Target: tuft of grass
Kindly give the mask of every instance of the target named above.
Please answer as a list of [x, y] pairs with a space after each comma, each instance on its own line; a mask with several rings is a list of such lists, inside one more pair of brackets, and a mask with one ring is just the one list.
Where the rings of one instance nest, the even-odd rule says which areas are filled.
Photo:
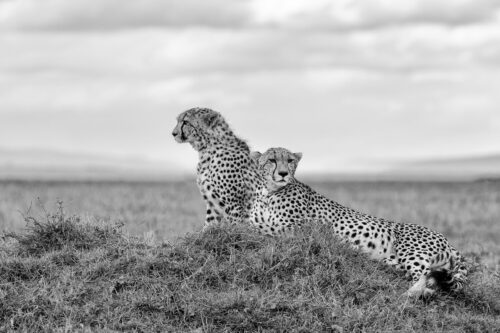
[[96, 247], [103, 243], [116, 242], [121, 236], [120, 229], [123, 225], [118, 223], [114, 225], [97, 224], [81, 223], [79, 215], [67, 216], [64, 211], [62, 202], [58, 202], [58, 209], [54, 214], [46, 213], [45, 218], [41, 219], [30, 215], [24, 217], [26, 224], [26, 232], [22, 234], [18, 233], [7, 233], [4, 237], [13, 238], [17, 241], [17, 252], [22, 255], [40, 256], [47, 252], [56, 250], [60, 250], [66, 247], [84, 250], [88, 250]]
[[21, 234], [9, 234], [10, 242], [0, 243], [0, 272], [0, 331], [16, 330], [25, 331], [107, 331], [111, 330], [144, 332], [157, 331], [203, 332], [256, 331], [316, 332], [320, 331], [343, 332], [370, 332], [393, 331], [416, 332], [494, 332], [500, 327], [500, 304], [499, 274], [481, 266], [474, 272], [466, 290], [458, 294], [439, 293], [429, 300], [412, 300], [402, 296], [410, 284], [402, 275], [341, 243], [327, 226], [309, 225], [293, 237], [277, 239], [257, 234], [250, 227], [217, 225], [204, 233], [194, 232], [171, 243], [152, 244], [150, 240], [125, 236], [119, 227], [85, 223], [74, 217], [66, 217], [60, 205], [57, 212], [42, 222], [32, 216], [29, 220], [34, 225]]

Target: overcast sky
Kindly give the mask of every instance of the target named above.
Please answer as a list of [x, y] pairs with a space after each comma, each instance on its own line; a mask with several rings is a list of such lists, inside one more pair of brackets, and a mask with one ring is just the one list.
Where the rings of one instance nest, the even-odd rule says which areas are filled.
[[500, 153], [500, 0], [372, 0], [368, 1], [280, 0], [0, 0], [0, 148], [16, 149], [37, 148], [68, 152], [141, 156], [157, 160], [174, 161], [188, 170], [194, 170], [197, 156], [190, 146], [177, 144], [171, 136], [177, 114], [193, 106], [206, 106], [221, 112], [239, 135], [247, 140], [253, 149], [263, 150], [271, 146], [283, 146], [303, 153], [302, 171], [343, 171], [374, 170], [394, 161], [427, 158]]

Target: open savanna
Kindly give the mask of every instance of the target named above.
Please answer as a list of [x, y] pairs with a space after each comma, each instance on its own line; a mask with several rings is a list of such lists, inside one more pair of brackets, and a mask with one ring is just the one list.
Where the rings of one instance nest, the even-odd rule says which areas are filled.
[[139, 331], [252, 331], [437, 332], [500, 332], [500, 182], [308, 182], [316, 190], [341, 203], [363, 212], [397, 221], [422, 224], [442, 233], [474, 264], [470, 285], [458, 296], [439, 293], [429, 300], [409, 300], [401, 296], [410, 284], [402, 275], [339, 244], [330, 232], [316, 225], [294, 238], [275, 239], [255, 234], [243, 227], [222, 226], [204, 234], [197, 231], [203, 226], [204, 206], [193, 180], [174, 182], [40, 182], [0, 181], [0, 227], [7, 235], [0, 239], [0, 331], [81, 331], [116, 330]]
[[[64, 182], [0, 181], [0, 230], [11, 231], [21, 231], [25, 224], [23, 217], [29, 210], [35, 215], [42, 213], [41, 206], [48, 211], [54, 211], [59, 200], [63, 202], [66, 213], [79, 215], [83, 220], [102, 220], [124, 223], [124, 229], [134, 235], [153, 234], [157, 240], [172, 240], [188, 232], [198, 230], [203, 226], [205, 207], [194, 180], [173, 182]], [[494, 266], [500, 263], [500, 182], [331, 182], [307, 181], [314, 189], [332, 199], [362, 212], [400, 222], [417, 223], [441, 232], [455, 245], [464, 252], [473, 252], [481, 255], [484, 262]]]

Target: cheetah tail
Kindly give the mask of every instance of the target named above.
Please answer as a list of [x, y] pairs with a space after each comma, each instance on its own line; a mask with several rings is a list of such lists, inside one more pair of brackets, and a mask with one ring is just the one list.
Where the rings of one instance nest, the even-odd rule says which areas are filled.
[[463, 288], [464, 285], [467, 281], [467, 276], [469, 272], [469, 266], [465, 259], [458, 251], [454, 250], [454, 258], [452, 258], [451, 273], [452, 271], [452, 284], [449, 288], [453, 291], [457, 291]]
[[434, 271], [430, 273], [429, 279], [434, 283], [441, 289], [445, 291], [450, 291], [455, 292], [461, 290], [464, 286], [467, 280], [467, 276], [468, 272], [467, 265], [465, 259], [454, 249], [451, 259], [451, 266], [449, 270], [444, 270]]

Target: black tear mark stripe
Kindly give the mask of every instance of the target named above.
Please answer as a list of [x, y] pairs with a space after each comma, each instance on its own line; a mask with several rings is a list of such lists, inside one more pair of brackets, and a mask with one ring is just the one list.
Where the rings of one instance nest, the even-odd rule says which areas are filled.
[[[274, 175], [277, 168], [277, 161], [273, 162], [270, 162], [274, 164], [274, 168], [271, 174], [271, 175], [273, 178], [274, 180]], [[274, 156], [275, 161], [276, 160], [276, 156]]]
[[183, 120], [182, 119], [181, 130], [180, 128], [181, 134], [181, 138], [184, 138], [185, 137], [183, 129], [186, 122]]
[[186, 116], [187, 118], [187, 113], [186, 115], [185, 113], [181, 121], [182, 122], [180, 130], [181, 132], [181, 139], [185, 139], [187, 137], [185, 137], [183, 129], [185, 124], [188, 123], [185, 120]]

